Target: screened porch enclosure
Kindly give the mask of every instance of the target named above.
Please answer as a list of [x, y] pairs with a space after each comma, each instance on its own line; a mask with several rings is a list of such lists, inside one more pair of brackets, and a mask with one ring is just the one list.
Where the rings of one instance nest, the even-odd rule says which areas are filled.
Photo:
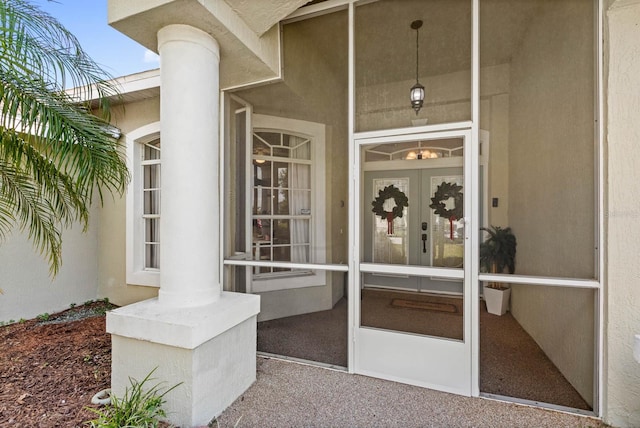
[[[283, 75], [281, 81], [235, 90], [225, 96], [225, 258], [232, 263], [225, 265], [225, 289], [260, 294], [263, 302], [258, 327], [258, 351], [349, 368], [348, 330], [354, 326], [362, 331], [441, 340], [479, 347], [477, 383], [480, 394], [598, 413], [598, 339], [601, 292], [598, 268], [598, 161], [596, 62], [597, 2], [589, 0], [524, 0], [510, 3], [498, 0], [383, 0], [354, 3], [351, 23], [347, 6], [282, 23]], [[493, 226], [510, 227], [517, 239], [515, 275], [480, 271], [479, 260], [469, 258], [488, 235], [479, 229]], [[509, 311], [501, 316], [487, 313], [481, 286], [492, 281], [511, 288]], [[457, 208], [454, 194], [466, 197], [469, 182], [479, 191], [468, 199], [467, 215], [443, 216]], [[416, 114], [409, 101], [409, 89], [418, 81], [425, 87], [425, 102]], [[390, 220], [375, 212], [378, 197], [382, 213], [392, 212], [404, 196], [408, 205]], [[387, 272], [346, 272], [354, 262]], [[360, 257], [351, 261], [350, 235]], [[468, 227], [476, 227], [478, 239], [471, 243]], [[410, 24], [416, 20], [424, 21], [417, 34]], [[350, 180], [350, 169], [357, 171], [355, 189]], [[478, 16], [478, 32], [473, 34], [473, 16]], [[353, 47], [349, 47], [349, 27], [353, 32]], [[359, 216], [348, 217], [356, 205]], [[442, 201], [442, 211], [431, 206]]]

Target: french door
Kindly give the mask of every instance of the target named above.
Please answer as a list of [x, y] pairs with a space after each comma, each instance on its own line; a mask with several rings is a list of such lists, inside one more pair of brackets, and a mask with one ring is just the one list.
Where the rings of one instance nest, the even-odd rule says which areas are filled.
[[473, 390], [472, 355], [474, 313], [477, 318], [478, 287], [472, 287], [472, 227], [481, 223], [474, 218], [479, 198], [478, 170], [471, 163], [471, 130], [378, 137], [356, 140], [357, 162], [356, 186], [360, 199], [357, 214], [359, 225], [357, 229], [359, 246], [357, 250], [354, 331], [354, 372], [470, 396]]
[[[421, 266], [459, 268], [463, 267], [463, 217], [447, 219], [437, 214], [430, 206], [433, 202], [431, 198], [450, 190], [459, 189], [458, 193], [462, 195], [463, 181], [462, 166], [444, 168], [431, 165], [426, 160], [420, 169], [409, 169], [364, 171], [364, 195], [370, 195], [373, 201], [387, 188], [406, 189], [408, 200], [415, 201], [407, 206], [407, 213], [401, 218], [393, 219], [394, 229], [390, 235], [388, 219], [375, 215], [365, 215], [363, 219], [363, 260], [376, 263], [396, 263]], [[365, 286], [388, 289], [458, 295], [462, 294], [461, 281], [442, 280], [432, 277], [417, 277], [402, 275], [386, 275], [366, 274], [364, 280]], [[455, 198], [447, 198], [443, 203], [446, 209], [455, 209]], [[463, 208], [460, 200], [458, 208]]]

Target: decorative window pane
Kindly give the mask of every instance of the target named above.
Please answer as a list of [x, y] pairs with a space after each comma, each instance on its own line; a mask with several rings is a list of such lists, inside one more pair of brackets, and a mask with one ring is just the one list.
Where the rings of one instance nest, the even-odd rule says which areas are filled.
[[160, 210], [160, 189], [153, 189], [147, 190], [146, 188], [143, 192], [144, 196], [144, 214], [159, 214]]
[[291, 207], [291, 215], [310, 215], [311, 211], [311, 190], [290, 190], [291, 200], [298, 203]]
[[[143, 166], [144, 176], [143, 185], [145, 189], [152, 189], [160, 187], [160, 163], [144, 164]], [[159, 162], [159, 158], [157, 161]]]
[[272, 147], [281, 145], [281, 138], [282, 134], [278, 133], [266, 132], [260, 132], [255, 134], [255, 136], [258, 140], [262, 140], [266, 145]]
[[[253, 255], [255, 260], [306, 263], [310, 262], [310, 241], [312, 188], [311, 183], [311, 139], [284, 133], [264, 132], [255, 132], [253, 140], [252, 157], [254, 189], [252, 193], [253, 235]], [[254, 274], [260, 275], [274, 273], [291, 272], [290, 268], [254, 268]]]
[[269, 156], [271, 155], [271, 150], [269, 145], [265, 141], [260, 138], [256, 136], [254, 136], [253, 143], [253, 150], [252, 152], [254, 155]]
[[[374, 217], [373, 246], [373, 263], [401, 264], [408, 264], [408, 237], [407, 233], [408, 215], [408, 210], [405, 206], [402, 217], [395, 218], [393, 224], [393, 233], [389, 234], [388, 224], [387, 220], [381, 218], [372, 213]], [[409, 194], [409, 179], [405, 178], [399, 178], [395, 179], [375, 179], [373, 186], [374, 200], [381, 191], [391, 184], [405, 194]], [[392, 211], [394, 205], [393, 197], [384, 202], [393, 205], [385, 207], [385, 211]]]
[[290, 156], [290, 151], [288, 148], [280, 147], [273, 147], [272, 152], [273, 152], [273, 156], [279, 157], [286, 158]]
[[273, 240], [274, 244], [290, 244], [290, 220], [274, 220], [274, 238]]
[[255, 186], [270, 187], [271, 185], [271, 171], [272, 163], [267, 161], [260, 162], [260, 160], [256, 160], [254, 163], [254, 180]]
[[160, 249], [159, 244], [152, 243], [154, 244], [145, 244], [145, 267], [152, 269], [159, 269]]
[[[290, 261], [291, 257], [290, 250], [291, 252], [291, 247], [287, 246], [284, 246], [280, 247], [275, 247], [274, 250], [274, 261]], [[278, 269], [280, 268], [275, 268]]]
[[259, 188], [254, 189], [253, 208], [253, 215], [267, 215], [271, 213], [271, 199], [272, 191], [269, 189], [263, 188]]
[[156, 244], [159, 243], [160, 237], [160, 229], [159, 218], [145, 218], [145, 243], [152, 243]]
[[289, 187], [289, 172], [287, 163], [276, 162], [274, 165], [274, 169], [275, 175], [274, 180], [277, 184], [278, 187], [283, 188]]
[[144, 145], [143, 159], [146, 160], [155, 160], [155, 159], [159, 160], [160, 158], [160, 142], [158, 139], [157, 142], [154, 142], [147, 144]]
[[[462, 268], [464, 257], [464, 224], [461, 219], [446, 219], [436, 214], [434, 209], [431, 211], [432, 239], [432, 266], [454, 268]], [[445, 183], [449, 183], [461, 186], [464, 184], [464, 177], [460, 175], [455, 176], [432, 176], [430, 185], [431, 195], [435, 195], [439, 187]], [[443, 202], [445, 205], [446, 209], [453, 209], [456, 203], [452, 197]]]
[[289, 214], [289, 190], [279, 189], [276, 192], [277, 196], [274, 201], [274, 210], [275, 214], [281, 215], [285, 215]]

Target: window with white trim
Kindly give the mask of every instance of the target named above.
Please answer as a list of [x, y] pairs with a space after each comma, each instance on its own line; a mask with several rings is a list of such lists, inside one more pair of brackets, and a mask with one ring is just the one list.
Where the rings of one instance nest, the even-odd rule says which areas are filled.
[[[246, 240], [247, 253], [251, 259], [266, 262], [324, 264], [327, 258], [325, 182], [325, 160], [326, 128], [324, 124], [259, 114], [252, 114], [251, 138], [247, 142], [246, 158], [248, 167], [246, 178], [246, 233], [241, 234]], [[296, 267], [254, 266], [247, 278], [247, 292], [263, 292], [326, 285], [326, 272]]]
[[160, 122], [155, 122], [127, 133], [127, 158], [132, 177], [127, 189], [126, 218], [126, 283], [134, 285], [160, 286], [160, 220], [161, 182], [161, 151]]
[[[298, 136], [283, 132], [274, 132], [258, 131], [253, 133], [252, 161], [253, 181], [252, 204], [252, 252], [254, 260], [283, 261], [298, 263], [308, 263], [310, 259], [310, 241], [312, 222], [311, 199], [312, 190], [311, 175], [311, 139], [304, 136]], [[293, 271], [292, 269], [277, 267], [261, 267], [254, 270], [255, 277]]]

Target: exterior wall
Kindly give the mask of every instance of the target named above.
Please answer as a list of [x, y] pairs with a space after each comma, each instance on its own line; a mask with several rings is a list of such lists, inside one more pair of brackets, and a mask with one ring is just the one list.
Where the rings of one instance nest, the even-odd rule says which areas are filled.
[[[509, 188], [509, 94], [510, 68], [509, 63], [496, 66], [481, 68], [480, 73], [480, 90], [481, 94], [480, 117], [480, 129], [489, 131], [489, 138], [488, 195], [485, 195], [485, 202], [488, 206], [488, 219], [484, 219], [484, 226], [494, 225], [503, 227], [508, 226]], [[498, 207], [493, 207], [490, 202], [492, 198], [499, 198]]]
[[[158, 288], [141, 286], [127, 285], [126, 280], [126, 229], [125, 225], [126, 217], [126, 196], [120, 198], [106, 198], [102, 212], [102, 222], [98, 235], [98, 257], [100, 261], [98, 275], [98, 295], [102, 297], [108, 297], [110, 301], [117, 305], [125, 305], [157, 296]], [[159, 97], [125, 105], [124, 108], [116, 108], [113, 114], [113, 122], [122, 132], [122, 138], [126, 140], [126, 134], [136, 129], [159, 120]]]
[[82, 233], [82, 227], [78, 225], [63, 232], [62, 239], [62, 265], [56, 277], [52, 279], [49, 275], [49, 265], [47, 260], [39, 254], [27, 238], [28, 234], [17, 229], [0, 244], [0, 290], [0, 322], [7, 322], [11, 320], [30, 319], [40, 314], [56, 312], [68, 308], [71, 303], [81, 304], [88, 300], [97, 299], [96, 286], [98, 274], [98, 249], [97, 240], [100, 227], [101, 213], [98, 207], [91, 208], [88, 232]]
[[640, 107], [640, 1], [618, 1], [607, 11], [608, 29], [608, 88], [606, 100], [608, 125], [606, 134], [607, 150], [607, 193], [606, 256], [607, 260], [606, 281], [607, 293], [605, 327], [606, 342], [604, 419], [613, 426], [640, 427], [640, 364], [633, 359], [633, 335], [640, 333], [640, 265], [637, 258], [640, 253], [640, 228], [637, 221], [640, 216], [640, 180], [638, 169], [640, 162], [640, 122], [638, 118]]
[[[512, 60], [510, 102], [510, 138], [509, 157], [510, 179], [509, 221], [518, 239], [517, 273], [546, 276], [592, 278], [594, 270], [594, 175], [593, 128], [593, 81], [591, 56], [594, 40], [583, 36], [590, 31], [585, 26], [592, 25], [591, 19], [582, 15], [587, 7], [576, 8], [571, 2], [550, 2], [545, 4], [530, 25], [518, 53]], [[554, 363], [588, 403], [593, 404], [594, 340], [594, 307], [593, 292], [573, 289], [558, 290], [552, 287], [514, 286], [512, 296], [512, 313], [525, 330], [532, 336]], [[549, 28], [566, 28], [563, 38], [567, 43], [557, 43], [557, 35]], [[555, 217], [563, 221], [553, 222]], [[567, 104], [562, 99], [572, 100]]]

